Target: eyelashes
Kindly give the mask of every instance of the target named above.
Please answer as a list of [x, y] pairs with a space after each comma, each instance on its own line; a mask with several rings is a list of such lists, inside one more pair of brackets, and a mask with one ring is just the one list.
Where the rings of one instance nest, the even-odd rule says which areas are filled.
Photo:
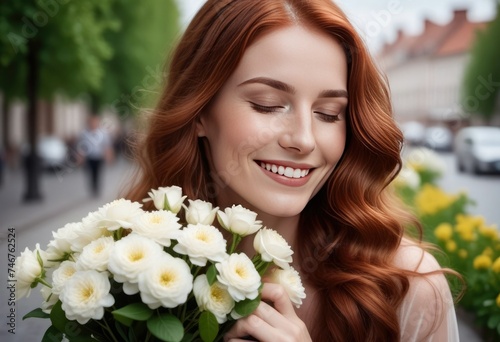
[[[283, 106], [267, 106], [263, 105], [253, 102], [249, 102], [252, 109], [259, 113], [266, 114], [275, 113], [285, 109], [285, 107]], [[314, 111], [315, 114], [318, 115], [321, 120], [325, 122], [330, 123], [336, 122], [341, 120], [340, 115], [340, 113], [336, 114], [328, 114], [317, 111]]]

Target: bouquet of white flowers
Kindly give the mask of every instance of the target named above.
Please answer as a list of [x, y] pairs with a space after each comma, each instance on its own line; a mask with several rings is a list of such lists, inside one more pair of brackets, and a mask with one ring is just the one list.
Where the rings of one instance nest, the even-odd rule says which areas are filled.
[[[141, 203], [118, 199], [90, 213], [80, 222], [67, 224], [53, 233], [53, 238], [44, 251], [37, 243], [35, 250], [26, 249], [16, 260], [15, 271], [17, 299], [28, 296], [32, 288], [40, 284], [44, 302], [24, 317], [50, 318], [52, 324], [46, 332], [42, 341], [66, 340], [73, 341], [192, 341], [197, 340], [210, 341], [219, 340], [237, 319], [250, 315], [260, 302], [261, 278], [272, 262], [276, 267], [271, 271], [270, 279], [283, 285], [295, 305], [300, 306], [305, 295], [299, 274], [290, 265], [293, 252], [285, 240], [274, 230], [263, 228], [255, 213], [238, 205], [221, 211], [210, 203], [200, 200], [189, 200], [186, 207], [181, 187], [173, 186], [152, 190], [144, 201], [154, 201], [155, 211], [143, 211]], [[254, 234], [255, 256], [251, 259], [245, 254], [236, 252], [237, 245], [243, 237]], [[232, 242], [228, 244], [219, 230], [212, 225], [216, 217], [221, 226], [232, 234]]]

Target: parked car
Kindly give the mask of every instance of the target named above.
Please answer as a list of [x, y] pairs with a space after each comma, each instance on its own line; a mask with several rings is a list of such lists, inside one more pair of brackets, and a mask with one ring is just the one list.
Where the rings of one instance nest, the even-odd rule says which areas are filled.
[[430, 126], [425, 129], [423, 140], [423, 145], [428, 148], [439, 151], [451, 151], [453, 148], [453, 134], [450, 129], [445, 126], [441, 125], [436, 125], [434, 126]]
[[[54, 136], [44, 136], [39, 139], [37, 145], [37, 152], [41, 169], [46, 170], [50, 170], [59, 169], [63, 167], [65, 162], [67, 162], [68, 148], [64, 141], [58, 137]], [[25, 160], [29, 153], [30, 149], [29, 145], [25, 145], [23, 149], [23, 156]]]
[[425, 131], [425, 127], [422, 123], [415, 121], [409, 121], [401, 124], [400, 127], [404, 137], [406, 143], [413, 146], [418, 146], [422, 144], [424, 136]]
[[458, 170], [476, 174], [483, 173], [500, 173], [500, 127], [493, 127], [477, 126], [464, 128], [459, 131], [455, 137], [454, 146]]

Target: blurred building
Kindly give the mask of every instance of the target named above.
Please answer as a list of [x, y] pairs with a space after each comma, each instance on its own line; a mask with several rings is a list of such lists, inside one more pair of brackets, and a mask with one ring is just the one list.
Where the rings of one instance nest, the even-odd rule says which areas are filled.
[[[48, 102], [43, 100], [39, 100], [37, 105], [38, 117], [38, 123], [37, 135], [39, 139], [43, 137], [56, 137], [66, 143], [70, 148], [86, 126], [88, 118], [91, 112], [87, 103], [82, 100], [66, 100], [60, 97], [56, 97], [54, 101]], [[0, 111], [0, 122], [2, 126], [6, 123], [6, 127], [1, 127], [0, 132], [0, 141], [3, 142], [0, 146], [3, 152], [6, 163], [12, 167], [16, 168], [20, 166], [21, 158], [23, 151], [27, 146], [28, 141], [27, 134], [27, 106], [25, 102], [19, 101], [13, 101], [7, 109], [1, 106], [4, 110]], [[110, 111], [106, 111], [102, 113], [104, 125], [114, 139], [120, 133], [121, 123], [116, 113]], [[0, 102], [4, 101], [0, 93]]]
[[464, 73], [470, 57], [470, 49], [474, 42], [477, 31], [486, 28], [486, 22], [472, 22], [468, 20], [466, 10], [456, 10], [451, 21], [447, 24], [440, 25], [428, 20], [424, 24], [424, 31], [419, 35], [411, 36], [399, 31], [396, 39], [393, 43], [385, 45], [377, 55], [377, 59], [381, 68], [386, 74], [390, 84], [395, 115], [398, 122], [418, 121], [426, 125], [442, 123], [456, 129], [465, 123], [470, 122], [468, 114], [463, 113], [460, 92]]

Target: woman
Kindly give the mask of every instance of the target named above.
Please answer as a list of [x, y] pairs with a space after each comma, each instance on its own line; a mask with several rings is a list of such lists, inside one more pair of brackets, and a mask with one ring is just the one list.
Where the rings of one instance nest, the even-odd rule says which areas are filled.
[[[444, 273], [432, 256], [424, 251], [420, 244], [405, 236], [404, 227], [417, 225], [415, 220], [399, 207], [386, 189], [401, 167], [400, 152], [402, 136], [392, 117], [388, 87], [377, 70], [360, 38], [341, 10], [328, 0], [208, 0], [191, 22], [177, 48], [170, 63], [167, 83], [156, 109], [151, 115], [148, 131], [139, 148], [142, 176], [128, 197], [134, 200], [145, 198], [149, 189], [176, 184], [191, 198], [201, 198], [223, 208], [237, 203], [257, 212], [265, 224], [283, 235], [296, 253], [293, 264], [303, 279], [307, 297], [301, 308], [295, 310], [282, 289], [278, 285], [265, 284], [262, 295], [263, 301], [253, 314], [237, 322], [226, 336], [226, 340], [237, 341], [249, 336], [261, 341], [458, 341], [453, 303]], [[242, 251], [250, 251], [252, 246], [242, 245]]]

